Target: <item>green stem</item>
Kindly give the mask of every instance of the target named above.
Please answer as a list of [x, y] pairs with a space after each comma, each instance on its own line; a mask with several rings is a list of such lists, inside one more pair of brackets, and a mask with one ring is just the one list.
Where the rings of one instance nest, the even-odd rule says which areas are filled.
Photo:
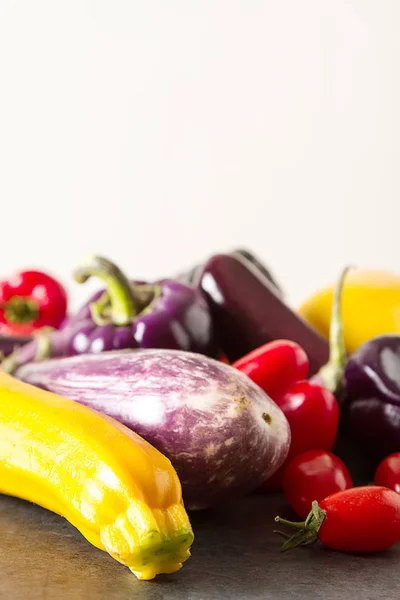
[[36, 320], [39, 315], [39, 307], [36, 301], [28, 297], [15, 296], [0, 305], [4, 312], [4, 316], [7, 321], [14, 324], [19, 324], [30, 323]]
[[104, 291], [100, 298], [95, 302], [91, 303], [90, 307], [92, 319], [96, 324], [101, 325], [110, 323], [110, 300], [108, 292]]
[[102, 257], [94, 256], [85, 261], [79, 268], [75, 270], [73, 276], [78, 283], [83, 283], [93, 276], [99, 277], [105, 282], [110, 305], [110, 317], [106, 319], [103, 313], [105, 306], [104, 295], [100, 298], [98, 302], [94, 302], [91, 307], [93, 317], [96, 323], [101, 324], [109, 322], [119, 326], [130, 324], [143, 307], [139, 297], [136, 293], [132, 284], [120, 269], [110, 261]]
[[[312, 509], [304, 522], [297, 522], [288, 521], [279, 517], [275, 517], [275, 521], [288, 526], [289, 527], [297, 530], [294, 534], [286, 540], [281, 549], [282, 553], [300, 546], [307, 546], [315, 543], [318, 539], [318, 533], [326, 517], [325, 511], [321, 509], [315, 500], [312, 504]], [[286, 537], [286, 535], [281, 532], [275, 532]]]
[[342, 313], [342, 298], [345, 279], [351, 267], [347, 266], [343, 271], [334, 292], [329, 337], [330, 354], [328, 363], [322, 367], [316, 376], [317, 379], [321, 379], [325, 387], [334, 393], [339, 394], [342, 389], [345, 369], [347, 357], [345, 348]]
[[49, 335], [53, 329], [49, 328], [43, 328], [43, 330], [38, 330], [34, 335], [36, 342], [37, 348], [35, 356], [33, 361], [43, 361], [47, 359], [51, 358], [52, 350], [51, 339]]
[[305, 521], [301, 522], [295, 522], [287, 520], [278, 516], [275, 517], [275, 522], [288, 526], [295, 529], [303, 530], [305, 526]]

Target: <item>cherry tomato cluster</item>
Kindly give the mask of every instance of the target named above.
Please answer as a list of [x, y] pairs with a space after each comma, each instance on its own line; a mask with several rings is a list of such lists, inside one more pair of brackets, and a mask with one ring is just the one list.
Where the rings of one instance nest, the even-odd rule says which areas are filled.
[[296, 533], [287, 539], [281, 550], [285, 551], [298, 546], [311, 544], [318, 539], [329, 548], [350, 552], [374, 552], [387, 549], [400, 541], [400, 452], [387, 457], [379, 464], [374, 477], [374, 486], [353, 487], [351, 476], [345, 464], [336, 456], [327, 451], [313, 450], [299, 454], [291, 460], [284, 473], [283, 490], [287, 500], [294, 511], [306, 521], [302, 523], [294, 523], [277, 517], [276, 521], [296, 529]]
[[263, 486], [266, 490], [281, 490], [285, 471], [291, 459], [303, 452], [310, 450], [322, 450], [331, 451], [336, 441], [339, 418], [339, 407], [335, 396], [321, 385], [307, 380], [308, 370], [308, 360], [305, 351], [296, 343], [286, 340], [278, 340], [263, 346], [234, 363], [233, 366], [245, 373], [267, 393], [278, 405], [284, 413], [289, 423], [291, 431], [291, 443], [288, 456], [284, 464]]
[[291, 508], [305, 520], [301, 523], [296, 523], [277, 517], [275, 521], [297, 530], [293, 536], [280, 532], [287, 538], [282, 550], [310, 544], [318, 539], [325, 545], [333, 549], [352, 552], [369, 552], [383, 550], [400, 541], [400, 452], [384, 459], [377, 468], [374, 479], [375, 485], [355, 487], [348, 469], [340, 458], [331, 453], [336, 441], [339, 418], [339, 407], [335, 396], [320, 384], [305, 380], [308, 374], [308, 361], [305, 352], [293, 341], [279, 340], [265, 345], [239, 360], [232, 365], [245, 373], [273, 399], [285, 414], [291, 428], [291, 445], [287, 459], [280, 469], [263, 486], [264, 490], [282, 490]]

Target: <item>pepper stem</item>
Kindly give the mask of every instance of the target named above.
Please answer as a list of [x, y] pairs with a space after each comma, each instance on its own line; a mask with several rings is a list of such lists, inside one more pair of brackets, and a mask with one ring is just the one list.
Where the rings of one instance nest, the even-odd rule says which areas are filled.
[[142, 304], [140, 298], [136, 293], [132, 284], [121, 270], [114, 264], [110, 261], [102, 257], [94, 256], [89, 258], [77, 269], [73, 273], [74, 279], [79, 283], [83, 283], [93, 276], [101, 278], [106, 285], [110, 308], [108, 318], [104, 316], [104, 311], [106, 304], [104, 295], [96, 302], [92, 303], [91, 308], [93, 320], [100, 325], [107, 322], [119, 326], [127, 325], [133, 322], [134, 318], [142, 310]]
[[345, 279], [351, 267], [347, 266], [343, 271], [334, 292], [329, 337], [330, 354], [328, 363], [322, 367], [315, 378], [322, 381], [324, 386], [333, 393], [337, 395], [342, 391], [345, 368], [347, 360], [344, 339], [342, 312], [342, 302], [343, 290]]
[[15, 324], [31, 323], [37, 319], [39, 315], [39, 308], [36, 301], [26, 297], [14, 296], [7, 301], [0, 304], [0, 308], [4, 311], [4, 318], [9, 322]]
[[[316, 501], [312, 501], [312, 509], [304, 522], [297, 523], [280, 518], [279, 516], [275, 517], [275, 521], [297, 530], [295, 534], [286, 540], [281, 549], [282, 553], [300, 546], [306, 546], [315, 543], [318, 539], [318, 533], [326, 517], [326, 512], [322, 510]], [[275, 531], [278, 533], [282, 535], [282, 532]]]

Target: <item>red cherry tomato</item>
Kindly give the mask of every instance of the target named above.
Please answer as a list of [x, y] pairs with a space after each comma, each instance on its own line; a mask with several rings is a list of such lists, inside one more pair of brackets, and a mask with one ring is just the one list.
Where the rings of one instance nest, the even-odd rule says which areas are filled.
[[302, 381], [293, 384], [282, 396], [273, 398], [284, 413], [289, 423], [291, 431], [291, 443], [288, 456], [281, 468], [263, 485], [262, 489], [271, 491], [281, 489], [284, 473], [290, 460], [302, 452], [315, 449], [331, 451], [336, 441], [339, 419], [339, 408], [336, 398], [329, 390], [318, 384], [307, 381]]
[[374, 479], [375, 485], [386, 487], [400, 493], [400, 452], [398, 452], [388, 456], [380, 462], [375, 473]]
[[293, 458], [286, 468], [283, 479], [283, 491], [288, 502], [297, 514], [305, 519], [310, 512], [313, 501], [320, 502], [333, 493], [347, 489], [353, 486], [350, 474], [345, 464], [336, 456], [323, 450], [311, 450], [302, 453]]
[[301, 545], [307, 545], [314, 542], [317, 538], [326, 546], [335, 550], [347, 552], [371, 552], [382, 551], [389, 548], [400, 541], [400, 495], [393, 491], [384, 487], [372, 486], [365, 486], [348, 489], [329, 496], [319, 504], [314, 502], [312, 512], [304, 523], [297, 524], [277, 517], [276, 521], [296, 528], [296, 533], [283, 545], [282, 550], [288, 550]]
[[304, 350], [296, 343], [289, 340], [275, 340], [264, 345], [251, 352], [233, 363], [233, 367], [238, 369], [244, 373], [265, 391], [268, 395], [274, 399], [278, 395], [282, 395], [294, 382], [303, 380], [307, 377], [309, 365], [307, 356]]
[[281, 468], [261, 487], [265, 490], [278, 490], [282, 488], [283, 473], [290, 459], [301, 452], [314, 449], [331, 450], [336, 440], [339, 417], [339, 410], [337, 401], [333, 394], [320, 385], [305, 380], [308, 373], [308, 360], [305, 352], [297, 343], [286, 340], [278, 340], [266, 344], [233, 363], [233, 367], [237, 368], [248, 376], [266, 392], [280, 407], [284, 413], [290, 425], [292, 436], [291, 446], [287, 460]]
[[334, 395], [321, 385], [307, 381], [294, 383], [283, 396], [275, 400], [284, 413], [291, 427], [291, 455], [293, 456], [310, 449], [322, 449], [330, 451], [336, 442], [339, 416], [339, 409], [337, 401]]

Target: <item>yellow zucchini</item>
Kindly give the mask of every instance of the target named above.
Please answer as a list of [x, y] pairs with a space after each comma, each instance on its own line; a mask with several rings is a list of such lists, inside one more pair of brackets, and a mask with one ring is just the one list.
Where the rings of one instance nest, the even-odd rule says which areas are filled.
[[72, 524], [95, 546], [106, 551], [116, 560], [129, 567], [139, 579], [151, 579], [160, 573], [170, 573], [178, 570], [190, 555], [189, 549], [193, 541], [193, 532], [183, 504], [180, 481], [169, 460], [138, 435], [114, 420], [77, 403], [19, 381], [0, 371], [0, 493], [19, 497], [35, 503], [63, 516]]

